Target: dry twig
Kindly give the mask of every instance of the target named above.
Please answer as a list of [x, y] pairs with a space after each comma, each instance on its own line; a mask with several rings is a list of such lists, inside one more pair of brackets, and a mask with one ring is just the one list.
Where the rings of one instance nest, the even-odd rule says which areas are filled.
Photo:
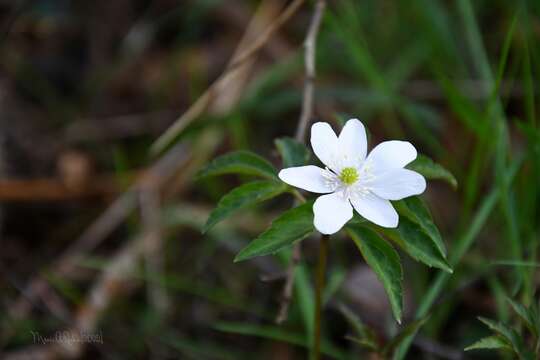
[[[179, 170], [187, 161], [188, 155], [182, 145], [177, 145], [167, 152], [148, 173], [110, 206], [60, 258], [52, 268], [53, 272], [59, 276], [66, 275], [74, 268], [81, 256], [92, 250], [116, 228], [136, 207], [139, 199], [140, 191], [146, 189], [162, 189], [165, 181], [173, 181]], [[149, 241], [145, 239], [149, 234], [146, 232], [139, 238], [125, 245], [111, 261], [101, 278], [97, 280], [89, 294], [83, 308], [76, 314], [74, 326], [68, 331], [76, 338], [82, 332], [89, 332], [95, 328], [100, 315], [117, 293], [119, 282], [135, 267], [137, 259], [141, 256]], [[243, 66], [265, 45], [268, 40], [298, 9], [305, 0], [295, 0], [278, 16], [269, 16], [271, 23], [256, 39], [244, 42], [245, 48], [235, 57], [222, 75], [206, 92], [155, 144], [154, 148], [162, 149], [170, 143], [184, 127], [196, 118], [217, 96], [222, 96], [224, 88], [220, 84], [234, 70]], [[10, 355], [14, 358], [31, 354], [37, 358], [53, 358], [60, 357], [73, 358], [81, 355], [85, 345], [79, 342], [68, 344], [56, 344], [34, 347]], [[25, 299], [21, 299], [12, 309], [20, 315], [29, 311], [30, 305], [47, 287], [47, 283], [37, 276], [30, 283], [25, 291]], [[174, 185], [183, 186], [190, 181], [180, 180]], [[182, 177], [189, 176], [190, 171], [183, 171]]]
[[181, 116], [180, 116], [166, 132], [156, 140], [152, 147], [152, 151], [156, 153], [161, 151], [169, 144], [193, 121], [204, 112], [215, 99], [216, 94], [220, 92], [219, 90], [225, 88], [229, 74], [236, 69], [242, 66], [256, 54], [268, 41], [271, 37], [299, 8], [303, 4], [304, 0], [294, 0], [256, 39], [252, 41], [250, 46], [246, 48], [240, 53], [234, 56], [233, 59], [219, 78], [215, 80], [197, 101]]
[[29, 201], [33, 202], [40, 201], [59, 201], [79, 199], [91, 197], [111, 196], [120, 193], [122, 186], [114, 176], [105, 175], [94, 178], [91, 183], [79, 190], [68, 187], [64, 182], [59, 179], [50, 178], [36, 179], [0, 179], [0, 201], [11, 201], [24, 202]]
[[[141, 190], [140, 198], [141, 214], [146, 235], [145, 240], [145, 263], [147, 272], [150, 276], [152, 275], [164, 273], [163, 238], [162, 233], [160, 216], [161, 212], [160, 205], [160, 196], [156, 189], [149, 188]], [[148, 297], [150, 301], [160, 314], [166, 313], [169, 305], [168, 297], [164, 288], [149, 281], [148, 288]]]
[[[187, 147], [182, 143], [173, 148], [159, 160], [127, 191], [110, 205], [108, 209], [97, 219], [87, 229], [60, 257], [52, 267], [52, 271], [59, 276], [69, 273], [77, 263], [81, 256], [92, 250], [118, 227], [129, 214], [134, 210], [137, 205], [139, 189], [151, 186], [155, 188], [160, 188], [170, 180], [187, 162], [189, 158]], [[48, 286], [46, 281], [37, 275], [25, 289], [24, 294], [10, 309], [10, 314], [16, 318], [22, 318], [31, 308], [33, 301], [46, 291]]]
[[[313, 114], [313, 102], [315, 71], [315, 52], [316, 41], [322, 18], [326, 5], [326, 0], [318, 0], [315, 7], [304, 44], [305, 50], [305, 68], [306, 76], [304, 85], [302, 110], [296, 134], [296, 141], [305, 142], [305, 133]], [[285, 284], [283, 289], [281, 305], [276, 320], [278, 324], [286, 320], [294, 286], [295, 270], [301, 258], [301, 247], [299, 242], [294, 247], [287, 273]]]
[[[139, 259], [143, 257], [151, 241], [147, 238], [154, 235], [150, 232], [155, 231], [155, 223], [156, 219], [152, 219], [152, 226], [147, 226], [144, 232], [124, 245], [108, 263], [101, 277], [96, 280], [85, 300], [75, 315], [74, 324], [67, 332], [72, 339], [77, 339], [84, 333], [88, 334], [94, 331], [102, 315], [112, 301], [122, 293], [133, 288], [124, 286], [136, 267]], [[177, 188], [176, 192], [169, 192], [169, 194], [178, 193], [178, 188], [185, 189], [192, 180], [194, 172], [198, 170], [200, 163], [206, 161], [222, 138], [212, 132], [207, 136], [202, 136], [197, 146], [193, 148], [193, 157], [184, 145], [178, 145], [170, 150], [152, 169], [158, 168], [161, 170], [154, 172], [154, 177], [148, 175], [139, 184], [139, 191], [153, 191], [157, 193], [162, 193], [165, 185]], [[27, 348], [5, 355], [1, 358], [10, 359], [49, 359], [66, 358], [71, 359], [80, 357], [83, 353], [86, 344], [82, 341], [57, 343]], [[175, 178], [179, 173], [183, 180]]]

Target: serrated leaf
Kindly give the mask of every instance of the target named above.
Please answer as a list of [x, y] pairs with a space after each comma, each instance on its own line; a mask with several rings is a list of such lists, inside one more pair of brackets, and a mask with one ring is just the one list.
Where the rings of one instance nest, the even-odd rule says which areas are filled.
[[515, 312], [535, 337], [538, 337], [538, 333], [535, 324], [536, 322], [534, 313], [531, 310], [507, 297], [507, 300], [510, 304]]
[[401, 322], [402, 310], [403, 305], [402, 300], [402, 279], [403, 275], [399, 256], [392, 246], [383, 239], [375, 232], [362, 226], [352, 224], [347, 227], [349, 233], [359, 249], [367, 263], [375, 273], [383, 285], [387, 294], [394, 316], [399, 323]]
[[267, 160], [252, 152], [242, 150], [229, 153], [216, 158], [197, 174], [197, 178], [227, 174], [234, 174], [232, 173], [259, 176], [271, 179], [277, 179], [277, 174], [276, 169]]
[[397, 228], [395, 229], [377, 227], [378, 230], [394, 242], [410, 256], [414, 259], [430, 266], [436, 267], [452, 274], [452, 269], [432, 240], [422, 229], [419, 224], [413, 222], [406, 217], [401, 217]]
[[450, 184], [455, 190], [459, 184], [453, 174], [442, 166], [423, 154], [418, 154], [417, 158], [411, 163], [406, 167], [409, 169], [417, 172], [423, 175], [426, 179], [435, 180], [443, 180]]
[[485, 349], [503, 349], [508, 351], [512, 351], [512, 347], [506, 340], [499, 336], [490, 336], [481, 339], [469, 346], [464, 349], [466, 351]]
[[478, 317], [479, 320], [500, 336], [510, 344], [511, 344], [513, 350], [516, 354], [520, 354], [524, 352], [524, 347], [523, 340], [515, 330], [509, 327], [502, 323], [498, 322], [482, 317]]
[[510, 341], [512, 337], [512, 333], [511, 328], [499, 322], [494, 321], [490, 319], [482, 317], [478, 317], [478, 321], [479, 320], [487, 326], [493, 331], [504, 337], [505, 339]]
[[305, 238], [314, 231], [313, 218], [313, 202], [311, 201], [289, 210], [280, 215], [277, 219], [273, 221], [269, 229], [268, 229], [257, 238], [250, 243], [238, 253], [234, 260], [235, 262], [244, 260], [258, 256], [262, 256], [272, 254]]
[[310, 153], [306, 146], [292, 138], [288, 137], [284, 137], [275, 140], [275, 144], [282, 159], [283, 167], [287, 168], [290, 167], [302, 166], [307, 164], [310, 158]]
[[283, 183], [263, 180], [261, 181], [256, 181], [244, 184], [234, 189], [222, 197], [217, 206], [211, 213], [206, 223], [203, 228], [202, 232], [205, 233], [216, 224], [239, 210], [272, 198], [286, 191], [288, 187]]
[[405, 216], [420, 226], [432, 240], [440, 252], [443, 257], [446, 257], [447, 251], [438, 228], [434, 223], [431, 214], [421, 198], [417, 196], [413, 196], [395, 203], [396, 208], [402, 217]]

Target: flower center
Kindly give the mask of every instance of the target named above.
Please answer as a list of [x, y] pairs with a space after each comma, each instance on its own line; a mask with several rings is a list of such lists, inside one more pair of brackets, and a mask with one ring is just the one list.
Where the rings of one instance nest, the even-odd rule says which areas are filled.
[[344, 184], [348, 185], [352, 185], [353, 184], [358, 180], [359, 176], [358, 172], [355, 168], [351, 167], [347, 167], [342, 170], [340, 176], [339, 174], [339, 178]]

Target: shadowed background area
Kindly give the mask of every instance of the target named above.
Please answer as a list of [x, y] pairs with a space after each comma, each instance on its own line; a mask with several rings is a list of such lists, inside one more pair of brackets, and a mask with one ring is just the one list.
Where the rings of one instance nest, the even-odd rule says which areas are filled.
[[[274, 322], [283, 305], [289, 253], [233, 263], [234, 256], [295, 201], [286, 195], [237, 213], [202, 236], [201, 229], [220, 198], [248, 177], [232, 175], [200, 179], [195, 174], [216, 156], [245, 148], [267, 158], [278, 170], [283, 166], [273, 140], [295, 135], [305, 102], [305, 85], [313, 80], [314, 94], [310, 121], [328, 121], [337, 131], [351, 116], [361, 119], [368, 129], [369, 148], [387, 139], [404, 139], [452, 172], [458, 182], [429, 181], [424, 198], [448, 250], [453, 276], [418, 263], [401, 251], [405, 291], [404, 324], [429, 314], [407, 352], [406, 359], [482, 359], [505, 358], [501, 353], [462, 350], [490, 332], [476, 317], [483, 316], [516, 325], [516, 316], [505, 299], [510, 297], [526, 306], [537, 303], [539, 226], [540, 138], [537, 115], [540, 62], [540, 1], [344, 0], [328, 1], [315, 42], [316, 74], [306, 76], [304, 43], [318, 1], [252, 0], [0, 0], [0, 314], [0, 342], [3, 359], [253, 359], [305, 359], [311, 330], [317, 237], [304, 240], [289, 308], [280, 325]], [[343, 234], [331, 238], [325, 297], [323, 351], [328, 359], [382, 358], [349, 337], [361, 328], [382, 348], [398, 330], [382, 285], [365, 263], [353, 242]], [[82, 341], [67, 341], [73, 333], [89, 335]], [[526, 344], [531, 337], [520, 334]]]

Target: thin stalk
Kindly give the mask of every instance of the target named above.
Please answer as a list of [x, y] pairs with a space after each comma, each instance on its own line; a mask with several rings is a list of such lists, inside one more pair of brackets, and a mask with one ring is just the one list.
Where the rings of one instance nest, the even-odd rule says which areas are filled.
[[[315, 67], [315, 63], [316, 41], [326, 6], [326, 0], [318, 0], [315, 6], [304, 44], [305, 54], [304, 56], [306, 77], [304, 83], [302, 109], [295, 137], [298, 142], [305, 143], [305, 134], [308, 126], [312, 119], [314, 108], [314, 82], [316, 74]], [[293, 251], [287, 271], [287, 275], [282, 295], [282, 300], [278, 314], [276, 319], [276, 323], [280, 324], [286, 320], [288, 315], [288, 309], [291, 301], [295, 278], [295, 269], [301, 258], [301, 245], [298, 241], [293, 247]], [[305, 202], [305, 198], [296, 190], [292, 194], [301, 202]]]
[[322, 303], [322, 296], [325, 284], [325, 278], [327, 258], [328, 249], [329, 235], [322, 235], [321, 238], [319, 248], [319, 255], [317, 269], [316, 288], [315, 325], [315, 330], [313, 346], [313, 355], [315, 360], [319, 360], [321, 355], [320, 350], [321, 343]]

